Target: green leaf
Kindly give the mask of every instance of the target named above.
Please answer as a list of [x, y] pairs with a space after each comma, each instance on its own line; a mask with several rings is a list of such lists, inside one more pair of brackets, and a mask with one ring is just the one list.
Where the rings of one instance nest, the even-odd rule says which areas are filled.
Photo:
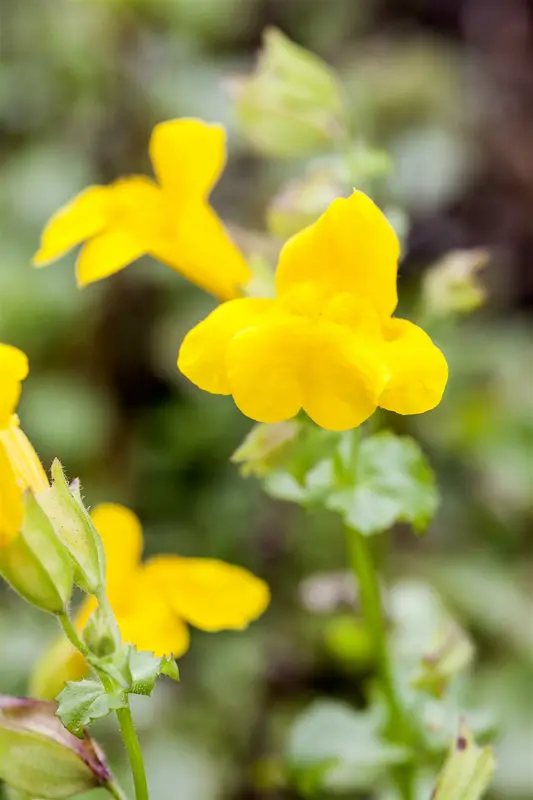
[[[382, 432], [360, 440], [358, 432], [350, 432], [319, 437], [310, 432], [306, 433], [308, 453], [312, 458], [306, 457], [304, 442], [300, 443], [282, 468], [269, 473], [265, 479], [265, 490], [273, 496], [306, 505], [323, 505], [342, 516], [346, 524], [366, 535], [372, 535], [386, 530], [398, 522], [410, 522], [417, 531], [423, 531], [435, 513], [438, 503], [438, 496], [433, 473], [417, 443], [409, 437], [399, 437], [390, 432]], [[315, 460], [319, 453], [322, 460]]]
[[129, 659], [129, 666], [132, 678], [130, 687], [126, 690], [130, 693], [150, 696], [154, 689], [157, 679], [160, 674], [164, 674], [174, 680], [179, 680], [179, 670], [174, 660], [166, 657], [156, 657], [153, 653], [141, 651], [131, 648]]
[[120, 693], [107, 692], [99, 681], [93, 680], [84, 680], [77, 682], [68, 682], [58, 697], [58, 704], [57, 714], [67, 729], [79, 738], [83, 738], [85, 728], [93, 722], [106, 716], [116, 709], [126, 706], [124, 698]]
[[475, 742], [467, 726], [462, 722], [459, 734], [453, 745], [437, 783], [433, 796], [433, 800], [479, 800], [484, 794], [489, 785], [496, 766], [494, 755], [490, 747], [480, 748]]
[[288, 744], [286, 758], [288, 768], [298, 786], [309, 792], [319, 788], [331, 791], [347, 791], [353, 789], [370, 789], [388, 766], [404, 762], [409, 759], [411, 753], [405, 748], [389, 744], [380, 738], [381, 714], [374, 711], [358, 712], [343, 703], [325, 700], [317, 700], [294, 723]]

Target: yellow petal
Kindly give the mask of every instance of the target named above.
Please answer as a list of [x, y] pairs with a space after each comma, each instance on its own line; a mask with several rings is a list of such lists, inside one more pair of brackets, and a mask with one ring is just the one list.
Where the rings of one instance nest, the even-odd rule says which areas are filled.
[[118, 504], [105, 503], [95, 507], [91, 513], [92, 519], [102, 539], [106, 560], [107, 581], [110, 598], [113, 591], [120, 591], [123, 585], [128, 582], [132, 573], [137, 567], [140, 561], [143, 547], [143, 540], [141, 524], [138, 518], [130, 509]]
[[226, 359], [226, 350], [233, 336], [254, 323], [258, 317], [270, 309], [274, 303], [270, 299], [242, 298], [222, 304], [218, 307], [204, 320], [192, 329], [184, 338], [178, 356], [178, 368], [189, 380], [203, 390], [217, 394], [231, 394], [231, 389], [227, 380]]
[[302, 374], [304, 397], [303, 407], [307, 414], [320, 426], [329, 430], [345, 430], [356, 427], [372, 415], [377, 407], [378, 399], [389, 377], [388, 369], [383, 360], [381, 340], [373, 341], [368, 337], [353, 332], [344, 326], [324, 321], [310, 330], [305, 363], [306, 367]]
[[172, 235], [158, 240], [151, 252], [154, 256], [173, 268], [193, 283], [216, 296], [219, 300], [229, 300], [239, 297], [240, 288], [250, 280], [251, 272], [244, 258], [213, 209], [205, 202], [194, 201], [183, 206], [176, 220]]
[[174, 196], [179, 201], [187, 202], [206, 198], [223, 169], [226, 161], [226, 140], [224, 128], [217, 124], [208, 124], [198, 119], [184, 118], [165, 122], [155, 126], [150, 143], [150, 154], [156, 175], [163, 190]]
[[422, 329], [410, 322], [400, 319], [392, 319], [383, 327], [387, 341], [385, 355], [391, 374], [391, 378], [379, 400], [379, 405], [383, 408], [402, 414], [417, 414], [430, 410], [439, 404], [447, 382], [448, 368], [445, 357]]
[[25, 354], [19, 349], [6, 344], [0, 343], [0, 429], [6, 427], [9, 423], [12, 415], [18, 403], [21, 390], [21, 381], [25, 379], [29, 371], [28, 360]]
[[23, 516], [23, 508], [21, 492], [17, 484], [16, 477], [7, 454], [3, 445], [0, 442], [0, 547], [4, 546], [14, 539], [19, 533], [22, 524]]
[[382, 317], [390, 316], [397, 304], [396, 282], [399, 253], [399, 243], [394, 231], [384, 215], [372, 201], [361, 192], [354, 192], [350, 198], [335, 200], [317, 222], [297, 234], [286, 243], [281, 252], [276, 277], [276, 287], [278, 295], [282, 295], [299, 283], [312, 282], [319, 287], [325, 298], [344, 292], [352, 294], [369, 301]]
[[136, 260], [146, 253], [146, 248], [132, 231], [119, 229], [105, 232], [88, 241], [82, 249], [76, 263], [76, 273], [78, 285], [81, 287], [115, 273]]
[[61, 692], [67, 681], [78, 681], [85, 677], [89, 671], [87, 663], [83, 657], [65, 637], [59, 637], [51, 646], [38, 660], [33, 669], [30, 679], [29, 693], [31, 697], [41, 699], [52, 700]]
[[267, 608], [270, 598], [270, 593], [266, 583], [246, 570], [215, 559], [185, 558], [174, 556], [160, 556], [148, 561], [144, 567], [148, 576], [161, 590], [176, 614], [198, 628], [212, 632], [227, 629], [243, 629]]
[[20, 491], [30, 488], [35, 493], [42, 492], [49, 488], [49, 481], [36, 452], [29, 440], [19, 426], [18, 418], [13, 414], [8, 427], [0, 431], [0, 441], [8, 457], [15, 475]]
[[[119, 576], [120, 580], [113, 579], [108, 581], [107, 594], [117, 622], [123, 642], [133, 644], [140, 650], [152, 651], [159, 655], [168, 655], [181, 656], [189, 647], [189, 633], [186, 625], [176, 614], [166, 600], [160, 586], [155, 585], [147, 578], [143, 566], [132, 571], [127, 569], [126, 575]], [[88, 597], [82, 604], [76, 615], [76, 627], [81, 632], [97, 607], [97, 601], [92, 597]]]
[[159, 588], [152, 588], [148, 591], [135, 586], [131, 588], [134, 593], [130, 608], [117, 611], [117, 620], [123, 641], [134, 645], [140, 650], [153, 651], [157, 656], [172, 655], [177, 658], [187, 651], [189, 644], [189, 632], [185, 623], [176, 614], [159, 593]]
[[305, 347], [308, 323], [305, 319], [287, 315], [278, 315], [255, 326], [246, 328], [231, 339], [227, 349], [227, 378], [235, 403], [243, 414], [259, 422], [273, 423], [289, 419], [297, 414], [303, 403], [301, 374], [307, 367]]
[[67, 204], [58, 210], [48, 222], [43, 232], [40, 249], [35, 256], [33, 262], [35, 266], [43, 266], [59, 258], [75, 246], [99, 233], [107, 225], [108, 216], [109, 188], [102, 186], [92, 186], [83, 191]]

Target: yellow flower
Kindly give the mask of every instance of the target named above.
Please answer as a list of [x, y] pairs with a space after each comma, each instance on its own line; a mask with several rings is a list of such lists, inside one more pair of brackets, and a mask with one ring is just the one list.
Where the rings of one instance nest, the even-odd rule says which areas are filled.
[[[166, 554], [142, 562], [143, 537], [140, 522], [132, 511], [121, 505], [102, 504], [92, 511], [93, 521], [103, 541], [107, 567], [106, 582], [108, 598], [116, 616], [123, 640], [135, 644], [138, 649], [179, 656], [188, 649], [189, 637], [186, 622], [206, 631], [244, 628], [264, 611], [269, 601], [269, 590], [265, 583], [244, 569], [213, 559], [183, 558]], [[95, 601], [89, 598], [80, 611], [78, 626], [83, 627], [95, 607]]]
[[439, 403], [448, 378], [447, 360], [422, 329], [408, 321], [391, 317], [397, 305], [397, 266], [400, 245], [390, 224], [373, 202], [361, 192], [354, 192], [349, 199], [336, 199], [318, 220], [285, 243], [276, 272], [276, 299], [240, 298], [220, 306], [186, 335], [179, 352], [178, 366], [185, 376], [203, 390], [216, 394], [231, 395], [242, 413], [259, 422], [275, 423], [294, 417], [302, 408], [318, 425], [331, 430], [346, 430], [357, 426], [373, 414], [378, 406], [404, 415], [428, 411]]
[[16, 537], [21, 527], [23, 516], [22, 492], [27, 488], [31, 488], [36, 492], [48, 487], [46, 475], [36, 453], [25, 435], [19, 427], [18, 420], [14, 412], [20, 396], [22, 382], [28, 374], [28, 360], [23, 352], [11, 346], [0, 343], [0, 546], [5, 545]]
[[53, 216], [44, 230], [40, 249], [34, 259], [35, 266], [43, 266], [55, 260], [77, 245], [85, 242], [77, 262], [77, 280], [81, 286], [113, 274], [147, 253], [172, 267], [192, 282], [223, 300], [237, 297], [241, 286], [249, 280], [250, 272], [242, 256], [208, 202], [208, 195], [222, 172], [226, 158], [224, 129], [219, 125], [210, 125], [195, 119], [178, 119], [156, 125], [151, 138], [150, 153], [158, 184], [146, 177], [136, 175], [118, 180], [108, 186], [92, 186], [81, 193]]

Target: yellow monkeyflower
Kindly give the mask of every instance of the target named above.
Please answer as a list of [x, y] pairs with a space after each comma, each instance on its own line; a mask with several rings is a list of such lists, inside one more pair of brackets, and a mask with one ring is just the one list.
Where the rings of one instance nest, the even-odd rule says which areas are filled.
[[113, 274], [144, 255], [148, 254], [170, 266], [192, 282], [223, 300], [237, 297], [241, 286], [251, 278], [249, 268], [208, 201], [209, 194], [224, 168], [226, 157], [225, 131], [222, 126], [185, 118], [165, 122], [155, 126], [150, 143], [150, 154], [157, 181], [137, 175], [120, 179], [108, 186], [96, 185], [88, 188], [57, 212], [44, 229], [40, 249], [34, 259], [35, 266], [43, 266], [57, 259], [75, 246], [85, 242], [77, 261], [77, 280], [81, 286]]
[[43, 467], [36, 453], [19, 426], [18, 419], [14, 413], [20, 396], [22, 382], [28, 374], [28, 361], [26, 355], [15, 347], [0, 343], [0, 547], [6, 545], [16, 537], [20, 530], [23, 518], [23, 502], [22, 495], [25, 489], [30, 488], [35, 492], [41, 491], [49, 486]]
[[[114, 613], [124, 642], [133, 644], [140, 650], [153, 651], [157, 655], [182, 655], [189, 647], [188, 624], [205, 631], [213, 632], [231, 629], [243, 629], [266, 609], [270, 599], [269, 589], [265, 582], [244, 569], [218, 560], [205, 558], [184, 558], [173, 555], [163, 555], [142, 561], [143, 537], [140, 521], [130, 509], [116, 504], [101, 504], [93, 510], [92, 517], [103, 543], [106, 559], [106, 583], [107, 595]], [[64, 638], [54, 644], [38, 665], [32, 681], [32, 693], [37, 696], [56, 696], [66, 680], [77, 680], [87, 672], [82, 656]], [[93, 597], [88, 597], [81, 606], [76, 619], [76, 627], [82, 631], [98, 603]]]
[[336, 199], [316, 222], [294, 236], [283, 246], [276, 274], [276, 299], [241, 298], [222, 305], [187, 334], [179, 351], [178, 366], [185, 376], [204, 391], [231, 396], [243, 414], [259, 422], [273, 423], [293, 418], [302, 408], [318, 425], [331, 430], [346, 430], [357, 426], [373, 414], [378, 406], [404, 415], [426, 412], [439, 404], [448, 378], [447, 360], [423, 330], [409, 321], [392, 317], [397, 304], [397, 267], [400, 246], [391, 225], [373, 202], [359, 191], [346, 198]]

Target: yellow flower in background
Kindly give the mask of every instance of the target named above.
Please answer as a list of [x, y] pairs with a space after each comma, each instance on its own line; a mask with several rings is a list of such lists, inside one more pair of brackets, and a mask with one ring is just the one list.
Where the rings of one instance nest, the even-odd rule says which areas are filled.
[[[268, 585], [247, 570], [218, 560], [205, 558], [183, 558], [173, 555], [160, 555], [142, 563], [143, 537], [140, 522], [132, 511], [122, 505], [102, 504], [93, 510], [92, 517], [103, 541], [107, 569], [106, 582], [107, 594], [118, 624], [123, 642], [133, 644], [140, 650], [153, 651], [157, 655], [181, 656], [189, 647], [188, 624], [205, 631], [213, 632], [231, 629], [243, 629], [266, 609], [270, 599]], [[32, 694], [43, 697], [56, 696], [66, 680], [77, 680], [88, 671], [82, 657], [65, 638], [56, 642], [37, 667], [32, 683]], [[98, 603], [93, 597], [87, 597], [76, 617], [76, 627], [82, 631]]]
[[34, 259], [34, 266], [44, 266], [60, 257], [76, 245], [85, 243], [77, 260], [77, 281], [82, 286], [115, 273], [142, 256], [148, 254], [170, 266], [192, 282], [223, 300], [238, 297], [240, 287], [252, 277], [247, 264], [207, 200], [224, 167], [226, 159], [226, 136], [222, 126], [185, 118], [161, 123], [154, 128], [150, 143], [150, 155], [158, 182], [137, 175], [120, 179], [108, 186], [91, 186], [54, 214], [44, 230], [40, 249]]
[[19, 349], [0, 342], [0, 429], [7, 427], [12, 415], [16, 408], [18, 403], [21, 391], [21, 383], [27, 377], [29, 369], [27, 356]]
[[186, 335], [179, 352], [178, 367], [185, 376], [204, 391], [231, 396], [243, 414], [259, 422], [271, 423], [291, 419], [302, 409], [319, 425], [329, 430], [344, 430], [356, 427], [372, 415], [378, 406], [404, 415], [427, 412], [440, 402], [448, 377], [447, 360], [423, 330], [409, 321], [391, 317], [397, 305], [397, 267], [400, 251], [397, 237], [384, 215], [370, 199], [359, 191], [346, 198], [336, 199], [316, 222], [294, 236], [283, 246], [276, 274], [276, 299], [243, 298], [221, 305]]
[[19, 426], [18, 419], [14, 413], [20, 396], [22, 382], [28, 374], [28, 360], [23, 352], [11, 346], [0, 343], [0, 546], [5, 546], [16, 537], [21, 528], [23, 516], [23, 505], [22, 494], [25, 489], [30, 488], [35, 492], [48, 488], [48, 480], [37, 455], [29, 441]]

